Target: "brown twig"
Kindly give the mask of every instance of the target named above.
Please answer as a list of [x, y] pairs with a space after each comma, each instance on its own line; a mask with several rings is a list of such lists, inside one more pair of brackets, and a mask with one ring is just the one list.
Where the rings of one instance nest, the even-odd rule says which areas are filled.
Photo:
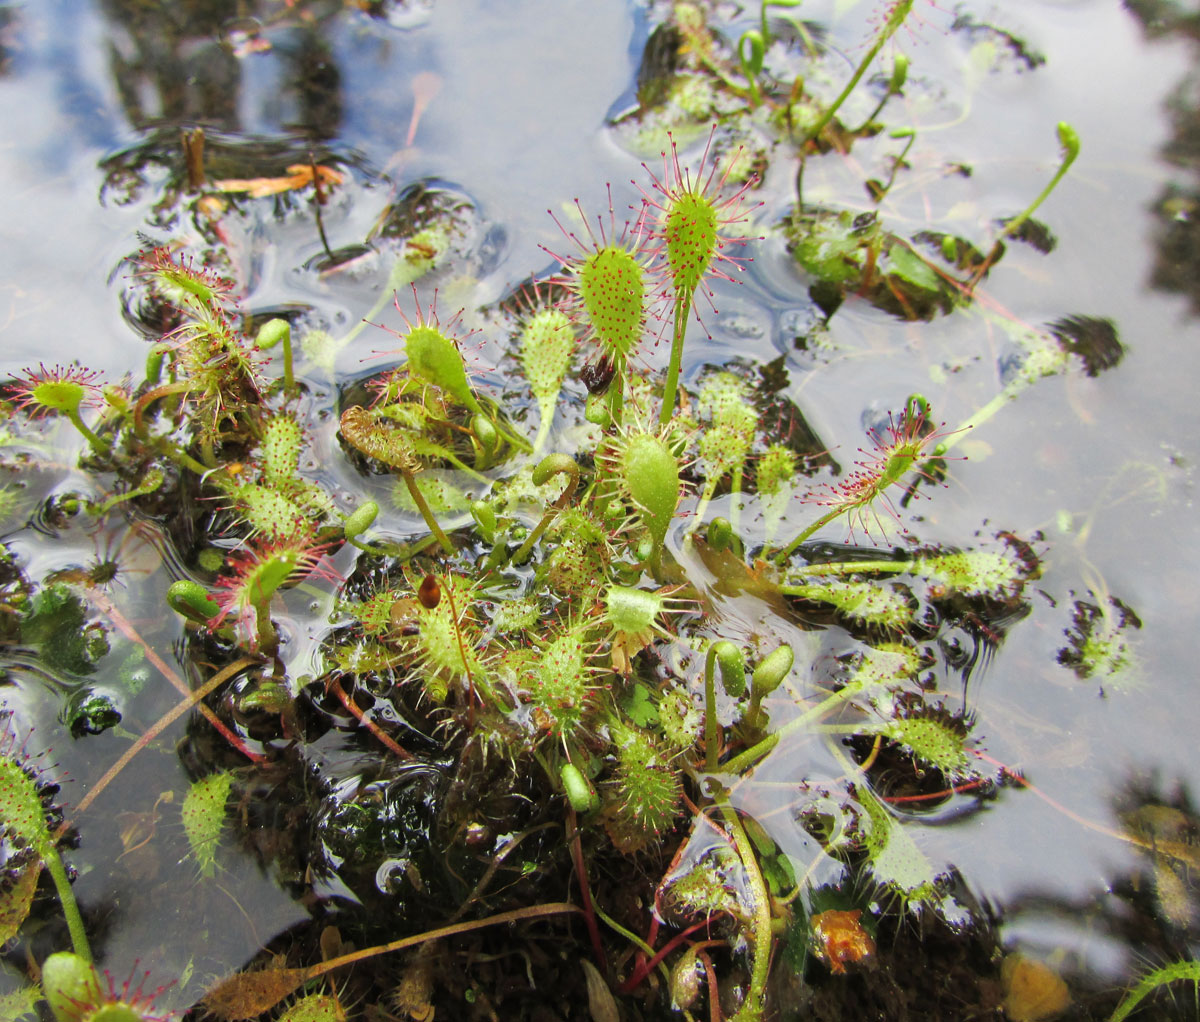
[[[76, 813], [83, 813], [131, 760], [173, 723], [195, 706], [204, 698], [246, 668], [259, 662], [254, 657], [243, 657], [223, 669], [194, 691], [189, 691], [187, 697], [161, 717], [144, 732], [101, 777], [84, 796], [75, 808]], [[56, 836], [60, 836], [69, 826], [71, 821], [66, 820], [60, 827]], [[264, 758], [255, 754], [256, 759]]]
[[[193, 694], [191, 688], [185, 682], [140, 635], [131, 623], [102, 591], [93, 587], [88, 589], [89, 600], [107, 616], [126, 637], [140, 646], [146, 657], [176, 690], [188, 698]], [[229, 729], [207, 704], [199, 703], [198, 707], [204, 717], [230, 744], [249, 759], [255, 762], [261, 761], [264, 756], [251, 750], [242, 739]], [[245, 658], [251, 665], [258, 660]]]
[[346, 709], [384, 745], [403, 760], [412, 760], [414, 756], [383, 731], [376, 723], [366, 717], [361, 709], [357, 706], [336, 677], [330, 676], [325, 679], [326, 689], [334, 694]]
[[513, 910], [476, 920], [455, 924], [336, 957], [313, 966], [288, 969], [271, 969], [234, 975], [206, 994], [204, 1001], [210, 1011], [229, 1019], [247, 1019], [256, 1017], [271, 1009], [303, 984], [341, 967], [387, 953], [496, 925], [508, 924], [552, 915], [581, 912], [580, 907], [567, 903], [550, 903]]

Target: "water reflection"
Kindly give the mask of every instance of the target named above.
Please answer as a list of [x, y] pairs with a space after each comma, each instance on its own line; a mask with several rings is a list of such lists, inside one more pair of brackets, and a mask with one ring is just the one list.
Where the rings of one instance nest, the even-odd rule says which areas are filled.
[[[1151, 278], [1151, 285], [1160, 290], [1179, 293], [1187, 297], [1193, 315], [1200, 314], [1200, 105], [1196, 101], [1200, 72], [1195, 71], [1177, 84], [1165, 101], [1170, 115], [1172, 136], [1163, 150], [1163, 157], [1182, 173], [1164, 189], [1155, 205], [1157, 220], [1156, 256]], [[1166, 0], [1125, 0], [1126, 7], [1141, 23], [1149, 38], [1157, 41], [1180, 37], [1200, 43], [1200, 23], [1194, 13]]]

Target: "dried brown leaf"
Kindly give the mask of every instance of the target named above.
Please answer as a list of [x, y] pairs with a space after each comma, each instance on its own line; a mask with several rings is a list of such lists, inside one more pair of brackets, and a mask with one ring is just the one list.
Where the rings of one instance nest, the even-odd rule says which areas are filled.
[[253, 1019], [270, 1010], [300, 987], [308, 977], [310, 970], [302, 968], [283, 969], [270, 968], [262, 970], [239, 973], [224, 981], [205, 995], [203, 1003], [208, 1011], [227, 1022]]
[[15, 936], [28, 915], [41, 867], [41, 860], [33, 859], [21, 872], [13, 883], [0, 892], [0, 946]]

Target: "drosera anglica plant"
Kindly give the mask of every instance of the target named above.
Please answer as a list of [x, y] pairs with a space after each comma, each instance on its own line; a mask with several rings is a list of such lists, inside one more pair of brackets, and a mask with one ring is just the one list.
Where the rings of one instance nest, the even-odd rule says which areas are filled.
[[561, 274], [548, 283], [563, 286], [572, 294], [572, 301], [562, 307], [566, 315], [580, 317], [584, 338], [612, 378], [612, 385], [605, 388], [608, 416], [619, 426], [623, 419], [626, 370], [641, 345], [647, 323], [659, 314], [647, 299], [654, 294], [654, 283], [649, 266], [651, 254], [645, 243], [647, 208], [643, 207], [632, 227], [627, 221], [618, 232], [610, 188], [608, 202], [608, 227], [599, 216], [595, 233], [578, 199], [574, 205], [587, 241], [561, 223], [552, 211], [548, 211], [566, 239], [578, 250], [574, 255], [561, 255], [545, 249], [561, 266]]
[[[520, 312], [476, 319], [490, 344], [515, 354], [512, 393], [532, 394], [539, 420], [501, 415], [501, 390], [470, 367], [457, 315], [443, 323], [428, 292], [392, 293], [452, 258], [445, 231], [411, 230], [370, 319], [393, 300], [404, 323], [395, 365], [330, 397], [304, 375], [336, 366], [331, 353], [363, 327], [317, 351], [314, 328], [297, 345], [313, 362], [294, 366], [290, 326], [278, 318], [251, 332], [229, 285], [164, 247], [148, 258], [145, 273], [171, 325], [130, 394], [108, 392], [102, 429], [108, 498], [59, 504], [98, 519], [188, 510], [187, 541], [166, 557], [166, 603], [189, 623], [181, 653], [192, 668], [232, 659], [233, 683], [205, 708], [261, 742], [262, 774], [239, 774], [240, 813], [224, 813], [232, 777], [222, 762], [202, 763], [184, 806], [202, 818], [187, 829], [200, 884], [209, 883], [218, 833], [267, 818], [263, 793], [302, 791], [347, 828], [341, 861], [305, 861], [290, 880], [309, 897], [340, 884], [349, 896], [327, 910], [379, 942], [367, 952], [236, 978], [244, 998], [209, 999], [216, 1014], [260, 1013], [342, 961], [409, 946], [391, 931], [433, 904], [474, 912], [477, 899], [534, 902], [572, 867], [582, 907], [534, 906], [488, 918], [508, 925], [578, 911], [588, 916], [598, 962], [644, 956], [623, 979], [649, 1015], [663, 1005], [640, 983], [659, 964], [722, 989], [743, 1022], [771, 1014], [769, 968], [827, 968], [833, 984], [879, 926], [908, 907], [940, 910], [943, 874], [889, 798], [960, 797], [984, 782], [972, 716], [958, 687], [930, 670], [921, 643], [940, 615], [947, 630], [1001, 641], [1037, 562], [981, 543], [961, 550], [938, 541], [889, 555], [807, 543], [840, 518], [875, 540], [906, 513], [898, 489], [941, 478], [938, 462], [959, 435], [933, 430], [922, 400], [900, 409], [844, 483], [795, 500], [806, 455], [759, 421], [763, 390], [735, 372], [710, 372], [692, 395], [683, 383], [683, 334], [714, 277], [735, 279], [751, 253], [748, 156], [773, 152], [757, 135], [774, 131], [782, 98], [761, 53], [737, 71], [707, 76], [719, 104], [691, 137], [708, 140], [695, 171], [672, 133], [632, 222], [619, 231], [610, 194], [608, 218], [563, 232], [576, 249]], [[788, 855], [754, 814], [764, 760], [777, 748], [834, 764], [820, 780], [784, 778], [810, 863]], [[913, 244], [871, 226], [836, 271], [858, 287], [892, 291], [870, 274], [881, 256], [918, 280], [938, 275]], [[685, 924], [657, 911], [655, 881], [678, 841], [679, 855], [708, 861]], [[869, 886], [879, 899], [834, 915], [817, 910], [812, 875], [838, 873], [846, 900]], [[807, 154], [855, 135], [834, 124], [841, 98], [800, 128]], [[421, 516], [399, 520], [375, 483], [385, 469], [396, 473]], [[641, 355], [671, 310], [672, 351], [662, 380]], [[845, 98], [914, 5], [895, 2]], [[439, 510], [421, 483], [444, 473], [463, 499]], [[1057, 342], [1025, 375], [1063, 368], [1069, 345]], [[327, 733], [353, 750], [353, 778], [332, 761]], [[568, 376], [580, 342], [590, 408]], [[300, 622], [301, 641], [281, 642], [280, 611]], [[872, 121], [905, 83], [900, 59]], [[795, 949], [824, 946], [824, 964], [796, 965]], [[721, 67], [719, 40], [706, 29], [705, 67]], [[308, 850], [283, 824], [276, 845]], [[706, 519], [728, 485], [730, 510]], [[741, 117], [746, 104], [767, 107], [754, 123]], [[787, 107], [813, 99], [795, 83]], [[831, 655], [811, 656], [817, 631]], [[687, 851], [696, 833], [708, 850]]]
[[932, 427], [928, 419], [928, 403], [921, 396], [912, 396], [898, 419], [890, 418], [883, 437], [871, 434], [872, 450], [858, 449], [863, 457], [845, 480], [835, 486], [827, 484], [807, 498], [830, 509], [800, 533], [774, 557], [781, 565], [805, 542], [826, 525], [843, 516], [847, 516], [852, 536], [855, 525], [869, 536], [873, 525], [878, 533], [886, 535], [887, 528], [879, 513], [880, 506], [893, 521], [900, 522], [900, 517], [889, 492], [891, 488], [909, 481], [911, 476], [934, 481], [925, 464], [940, 455], [939, 446], [950, 433]]
[[[650, 207], [658, 213], [649, 231], [666, 263], [664, 296], [672, 302], [673, 314], [672, 344], [659, 421], [663, 426], [675, 415], [676, 395], [683, 354], [684, 337], [696, 293], [710, 276], [737, 282], [720, 264], [739, 272], [744, 269], [745, 257], [732, 256], [726, 249], [730, 246], [744, 246], [749, 239], [731, 231], [749, 220], [744, 204], [745, 195], [759, 183], [753, 175], [730, 193], [723, 196], [740, 152], [726, 155], [720, 177], [718, 159], [711, 152], [716, 130], [713, 126], [693, 180], [690, 168], [681, 168], [676, 143], [669, 132], [670, 153], [663, 152], [663, 174], [661, 180], [651, 174], [653, 193], [643, 192]], [[711, 289], [706, 286], [702, 292], [715, 313]]]

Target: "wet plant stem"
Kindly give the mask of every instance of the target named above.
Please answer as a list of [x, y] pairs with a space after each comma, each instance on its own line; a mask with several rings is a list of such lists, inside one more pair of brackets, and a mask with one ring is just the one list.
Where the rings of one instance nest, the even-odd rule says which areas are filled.
[[420, 490], [417, 486], [412, 472], [401, 470], [401, 475], [412, 499], [423, 518], [445, 553], [451, 556], [454, 552], [454, 547], [438, 523], [432, 511]]
[[[196, 706], [209, 694], [247, 668], [261, 662], [255, 657], [242, 657], [217, 673], [154, 723], [139, 737], [87, 792], [75, 807], [75, 813], [83, 813], [132, 759], [180, 717]], [[72, 823], [67, 819], [60, 826], [54, 837], [59, 838]], [[264, 759], [261, 755], [248, 753], [252, 759], [259, 760]]]
[[912, 7], [914, 0], [902, 0], [896, 7], [880, 31], [850, 80], [839, 95], [825, 111], [814, 127], [809, 131], [806, 142], [817, 139], [833, 119], [838, 110], [853, 91], [882, 48], [903, 23]]
[[38, 850], [42, 861], [54, 884], [68, 929], [74, 952], [89, 963], [93, 961], [82, 917], [63, 863], [53, 842], [49, 842], [45, 847]]
[[[851, 574], [861, 572], [907, 572], [917, 566], [918, 562], [911, 560], [866, 560], [846, 562], [831, 562], [804, 566], [801, 574], [822, 576]], [[803, 593], [792, 593], [792, 589], [803, 589], [808, 587], [787, 585], [780, 586], [778, 591], [786, 595], [803, 595]]]
[[727, 826], [735, 849], [741, 861], [754, 902], [753, 947], [750, 984], [743, 1004], [730, 1022], [755, 1022], [762, 1017], [773, 937], [770, 895], [756, 857], [755, 850], [735, 809], [729, 802], [728, 793], [722, 789], [715, 799]]
[[784, 565], [795, 550], [823, 527], [847, 512], [847, 507], [836, 507], [831, 509], [806, 528], [784, 548], [771, 557], [777, 565]]
[[270, 596], [268, 596], [255, 605], [256, 635], [257, 649], [267, 656], [272, 657], [278, 652], [278, 636], [270, 617]]
[[692, 306], [692, 294], [677, 296], [675, 303], [674, 327], [667, 378], [664, 387], [662, 406], [659, 421], [659, 426], [666, 426], [674, 415], [687, 320]]
[[347, 710], [388, 749], [405, 761], [414, 759], [413, 755], [398, 744], [391, 737], [381, 730], [375, 722], [365, 716], [361, 710], [346, 691], [337, 678], [329, 677], [326, 681], [327, 689], [333, 693]]
[[1074, 128], [1066, 122], [1059, 122], [1056, 129], [1062, 153], [1059, 167], [1050, 181], [1024, 211], [1006, 223], [997, 238], [987, 256], [974, 271], [968, 283], [968, 289], [973, 288], [985, 274], [999, 256], [1004, 238], [1014, 236], [1019, 231], [1057, 186], [1078, 156], [1080, 145], [1079, 137]]
[[[655, 959], [662, 975], [669, 983], [669, 973], [665, 966], [661, 964], [661, 958], [657, 959], [653, 948], [635, 933], [623, 926], [603, 912], [598, 906], [593, 905], [593, 910], [597, 918], [616, 933], [640, 949], [645, 956], [647, 960]], [[641, 979], [643, 975], [635, 970], [635, 974]]]
[[[691, 536], [703, 525], [705, 514], [721, 478], [714, 474], [707, 477], [704, 490], [698, 502], [686, 535]], [[731, 499], [729, 517], [730, 529], [736, 534], [739, 527], [741, 504], [738, 498], [742, 491], [744, 475], [744, 465], [740, 464], [731, 473], [731, 484], [730, 491]]]
[[567, 817], [567, 830], [573, 862], [579, 887], [585, 921], [597, 966], [602, 975], [608, 976], [608, 966], [596, 920], [582, 849], [580, 831], [578, 825], [577, 813], [574, 808], [568, 806]]
[[829, 696], [757, 743], [717, 767], [721, 772], [740, 774], [756, 764], [770, 752], [785, 737], [807, 727], [838, 706], [844, 704], [859, 693], [872, 682], [856, 681], [848, 684], [837, 692]]
[[896, 138], [907, 137], [908, 141], [898, 156], [893, 157], [893, 164], [887, 182], [876, 192], [872, 196], [873, 200], [877, 205], [887, 195], [894, 183], [899, 170], [906, 165], [906, 158], [915, 143], [916, 137], [916, 129], [906, 128], [891, 133], [891, 137]]
[[[619, 988], [619, 993], [626, 994], [632, 992], [649, 974], [652, 969], [659, 968], [669, 980], [669, 974], [662, 963], [667, 956], [684, 944], [692, 934], [711, 925], [710, 920], [704, 919], [677, 934], [657, 952], [632, 935], [628, 936], [652, 957], [638, 965], [630, 976]], [[619, 932], [626, 933], [623, 929], [617, 927], [601, 914], [601, 918]]]
[[184, 394], [191, 388], [191, 384], [184, 382], [173, 382], [164, 384], [149, 391], [138, 398], [133, 408], [133, 422], [134, 428], [138, 435], [146, 440], [149, 436], [144, 420], [145, 411], [151, 404], [160, 399], [175, 394]]
[[941, 440], [939, 445], [944, 453], [948, 451], [972, 429], [988, 421], [1010, 402], [1016, 399], [1019, 392], [1029, 384], [1019, 377], [1007, 385], [997, 394], [958, 426], [956, 430], [948, 434]]
[[731, 498], [729, 516], [731, 527], [735, 536], [739, 533], [740, 524], [741, 502], [739, 498], [742, 492], [744, 476], [744, 465], [740, 464], [732, 471], [731, 484]]
[[583, 912], [579, 906], [560, 902], [525, 907], [483, 918], [454, 924], [373, 947], [359, 950], [325, 961], [308, 969], [295, 970], [306, 974], [305, 979], [310, 980], [342, 967], [386, 953], [418, 945], [429, 941], [474, 931], [490, 926], [507, 924], [554, 915]]
[[64, 413], [68, 419], [87, 440], [96, 454], [102, 457], [108, 457], [111, 453], [111, 444], [105, 441], [85, 424], [77, 408], [66, 408]]
[[709, 649], [706, 659], [705, 674], [705, 751], [706, 755], [705, 768], [707, 772], [712, 773], [718, 769], [719, 742], [719, 725], [716, 714], [716, 700], [714, 675], [718, 644], [714, 643]]
[[[93, 587], [88, 590], [89, 601], [106, 615], [123, 634], [142, 649], [146, 658], [174, 688], [187, 699], [193, 699], [194, 692], [145, 640], [112, 602], [105, 593]], [[242, 739], [233, 732], [228, 727], [207, 704], [197, 700], [196, 704], [204, 717], [231, 746], [252, 762], [261, 761], [265, 756], [250, 749]], [[244, 658], [236, 662], [239, 670], [258, 662], [255, 658]], [[97, 787], [93, 787], [77, 807], [81, 810], [91, 799]], [[227, 669], [219, 676], [226, 676]]]

